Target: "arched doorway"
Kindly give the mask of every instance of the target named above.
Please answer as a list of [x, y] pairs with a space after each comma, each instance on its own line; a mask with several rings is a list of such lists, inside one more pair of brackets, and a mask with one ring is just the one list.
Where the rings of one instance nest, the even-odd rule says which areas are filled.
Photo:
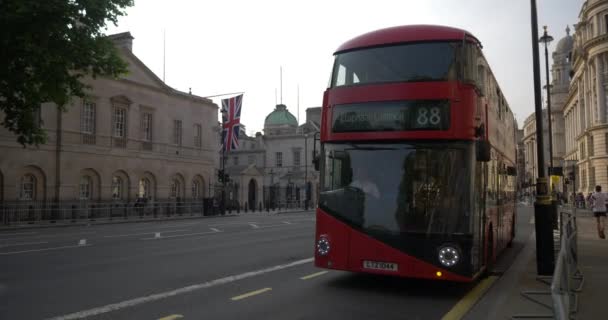
[[250, 210], [255, 210], [256, 206], [257, 199], [256, 198], [257, 185], [255, 180], [254, 179], [250, 179], [250, 181], [248, 185], [248, 205]]

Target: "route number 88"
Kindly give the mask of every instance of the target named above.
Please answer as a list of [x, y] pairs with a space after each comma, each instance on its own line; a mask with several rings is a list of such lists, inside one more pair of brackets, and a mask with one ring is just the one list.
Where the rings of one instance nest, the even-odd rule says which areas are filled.
[[417, 125], [422, 126], [426, 126], [429, 124], [435, 126], [441, 123], [441, 119], [440, 108], [436, 107], [430, 108], [422, 108], [418, 109], [418, 113], [416, 119]]

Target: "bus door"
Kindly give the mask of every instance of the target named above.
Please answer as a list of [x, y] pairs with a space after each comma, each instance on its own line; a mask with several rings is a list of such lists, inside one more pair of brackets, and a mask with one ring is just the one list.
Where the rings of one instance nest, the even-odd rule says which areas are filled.
[[496, 247], [498, 251], [503, 247], [504, 237], [504, 223], [505, 207], [508, 202], [505, 195], [505, 189], [507, 181], [506, 176], [506, 167], [504, 162], [502, 159], [498, 162], [498, 166], [497, 193], [497, 215], [496, 236], [497, 234], [496, 243]]
[[486, 162], [476, 161], [475, 170], [473, 199], [474, 203], [474, 211], [472, 232], [474, 237], [473, 242], [474, 244], [471, 255], [474, 260], [472, 262], [473, 266], [473, 270], [478, 270], [482, 267], [484, 259], [485, 219], [486, 221], [486, 201], [487, 179], [487, 173], [488, 167]]

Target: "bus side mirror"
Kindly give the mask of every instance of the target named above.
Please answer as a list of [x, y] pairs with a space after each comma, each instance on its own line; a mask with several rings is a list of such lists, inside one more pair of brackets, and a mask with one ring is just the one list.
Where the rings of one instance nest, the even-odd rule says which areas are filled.
[[476, 143], [476, 155], [477, 161], [484, 162], [489, 162], [491, 159], [491, 154], [490, 152], [491, 148], [489, 142], [486, 140], [477, 140]]

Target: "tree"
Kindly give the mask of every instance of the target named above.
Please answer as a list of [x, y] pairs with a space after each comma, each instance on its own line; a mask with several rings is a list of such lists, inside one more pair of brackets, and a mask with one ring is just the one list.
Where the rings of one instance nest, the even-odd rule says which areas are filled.
[[88, 75], [94, 78], [98, 76], [115, 77], [127, 72], [127, 65], [120, 57], [112, 41], [103, 34], [108, 21], [116, 25], [119, 17], [125, 15], [126, 8], [134, 5], [132, 0], [0, 0], [0, 90], [0, 109], [4, 114], [2, 125], [17, 135], [17, 141], [23, 145], [32, 144], [38, 145], [46, 142], [46, 133], [39, 125], [37, 116], [42, 103], [51, 102], [56, 104], [61, 111], [65, 111], [66, 106], [72, 97], [85, 97], [86, 84], [81, 81]]

